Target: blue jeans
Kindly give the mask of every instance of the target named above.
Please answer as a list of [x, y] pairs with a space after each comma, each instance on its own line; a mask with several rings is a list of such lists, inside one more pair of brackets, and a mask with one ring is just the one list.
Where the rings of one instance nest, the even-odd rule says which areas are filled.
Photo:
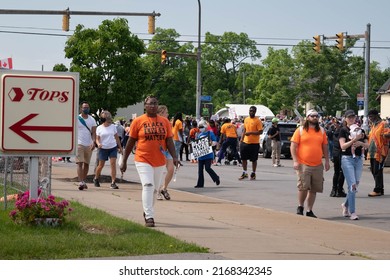
[[[341, 165], [343, 172], [347, 185], [348, 191], [346, 199], [345, 204], [351, 214], [355, 212], [355, 196], [358, 185], [362, 174], [363, 166], [363, 158], [357, 156], [354, 158], [351, 156], [347, 156], [343, 155], [341, 159]], [[352, 188], [355, 187], [355, 190]]]
[[182, 142], [174, 140], [174, 145], [176, 153], [176, 157], [178, 157], [179, 159], [180, 154], [180, 150], [182, 143]]
[[211, 167], [212, 159], [210, 158], [211, 159], [199, 160], [198, 161], [198, 175], [197, 186], [200, 187], [204, 187], [204, 170], [203, 172], [204, 168], [208, 174], [209, 174], [213, 181], [214, 182], [215, 182], [220, 179], [219, 178], [219, 177]]

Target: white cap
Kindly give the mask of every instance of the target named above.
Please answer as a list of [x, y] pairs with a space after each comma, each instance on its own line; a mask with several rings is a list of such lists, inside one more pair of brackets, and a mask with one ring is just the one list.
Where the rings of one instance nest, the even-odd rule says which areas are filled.
[[306, 116], [307, 117], [310, 115], [314, 114], [318, 114], [318, 113], [315, 109], [311, 109], [307, 111]]
[[208, 124], [207, 121], [203, 120], [202, 120], [198, 123], [198, 127], [203, 127], [207, 129], [208, 128]]

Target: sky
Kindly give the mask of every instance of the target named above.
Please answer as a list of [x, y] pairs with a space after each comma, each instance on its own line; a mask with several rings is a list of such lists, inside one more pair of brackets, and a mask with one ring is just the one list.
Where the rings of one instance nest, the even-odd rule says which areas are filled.
[[[367, 24], [371, 25], [371, 42], [370, 61], [378, 61], [382, 69], [390, 67], [390, 36], [388, 18], [390, 7], [390, 1], [378, 0], [329, 0], [325, 1], [309, 0], [275, 0], [271, 1], [253, 0], [201, 0], [201, 31], [202, 41], [206, 32], [221, 36], [225, 32], [245, 33], [257, 43], [263, 59], [267, 56], [267, 48], [271, 46], [277, 49], [290, 47], [303, 40], [313, 41], [312, 37], [316, 35], [335, 36], [336, 33], [345, 32], [349, 35], [363, 35], [367, 30]], [[70, 21], [70, 32], [62, 31], [62, 15], [12, 15], [0, 14], [0, 59], [12, 57], [14, 69], [20, 70], [51, 71], [55, 64], [62, 63], [69, 67], [70, 61], [64, 57], [64, 49], [67, 36], [71, 35], [77, 24], [81, 24], [88, 28], [97, 28], [104, 19], [111, 19], [115, 17], [100, 16], [72, 15]], [[138, 13], [159, 13], [162, 15], [156, 18], [156, 27], [175, 29], [181, 36], [180, 40], [191, 41], [197, 46], [199, 13], [198, 0], [55, 0], [1, 0], [0, 9], [33, 10], [46, 10], [55, 11], [69, 9], [73, 11], [121, 12]], [[147, 16], [128, 16], [130, 31], [146, 41], [153, 36], [147, 33]], [[360, 39], [352, 53], [357, 56], [364, 56], [365, 39]], [[335, 45], [335, 40], [327, 40], [326, 45]], [[27, 33], [52, 34], [50, 35], [35, 35]]]

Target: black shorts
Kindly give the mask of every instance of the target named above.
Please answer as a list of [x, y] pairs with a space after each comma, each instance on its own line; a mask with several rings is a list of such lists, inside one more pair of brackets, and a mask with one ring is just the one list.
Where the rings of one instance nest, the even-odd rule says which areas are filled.
[[259, 144], [247, 144], [243, 142], [240, 142], [240, 152], [241, 160], [249, 160], [253, 162], [258, 160], [259, 146]]

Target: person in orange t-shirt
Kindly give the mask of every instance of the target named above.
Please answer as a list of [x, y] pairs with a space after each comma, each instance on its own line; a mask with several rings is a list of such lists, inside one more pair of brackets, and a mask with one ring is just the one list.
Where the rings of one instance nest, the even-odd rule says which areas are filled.
[[368, 149], [367, 156], [370, 162], [370, 169], [374, 179], [375, 185], [373, 191], [368, 194], [369, 197], [375, 197], [384, 195], [384, 189], [383, 170], [384, 164], [388, 154], [389, 150], [390, 131], [388, 123], [380, 118], [379, 113], [376, 109], [373, 109], [368, 112], [368, 118], [371, 124], [371, 129], [369, 135], [369, 145]]
[[178, 166], [178, 160], [174, 145], [172, 138], [173, 136], [171, 124], [168, 119], [157, 114], [158, 104], [158, 99], [153, 96], [148, 96], [145, 100], [145, 109], [146, 113], [134, 119], [131, 125], [129, 139], [126, 145], [120, 169], [124, 173], [127, 168], [127, 160], [137, 141], [137, 146], [134, 160], [142, 185], [142, 201], [144, 213], [145, 226], [150, 227], [155, 227], [154, 216], [154, 208], [155, 196], [161, 184], [166, 164], [166, 160], [165, 151], [168, 150], [173, 159], [174, 166]]
[[325, 170], [328, 171], [330, 167], [329, 161], [328, 142], [326, 134], [323, 128], [319, 126], [319, 113], [311, 108], [306, 115], [306, 120], [303, 125], [303, 127], [298, 127], [292, 136], [290, 149], [293, 160], [293, 166], [296, 171], [298, 178], [298, 200], [297, 215], [303, 215], [305, 201], [307, 201], [307, 209], [306, 216], [316, 218], [312, 210], [315, 202], [317, 192], [323, 192], [323, 171], [324, 167], [322, 161], [322, 157], [325, 156]]
[[[172, 125], [173, 126], [172, 130], [173, 134], [173, 140], [175, 148], [176, 153], [179, 157], [180, 153], [180, 149], [184, 141], [183, 123], [182, 114], [183, 113], [177, 112], [174, 117]], [[181, 165], [182, 165], [180, 161], [179, 163]]]
[[235, 125], [230, 122], [232, 121], [228, 118], [226, 118], [224, 123], [221, 128], [221, 136], [219, 141], [221, 145], [221, 148], [218, 154], [218, 160], [216, 164], [216, 165], [220, 165], [225, 157], [225, 153], [226, 153], [228, 147], [230, 147], [233, 155], [234, 159], [238, 161], [240, 165], [242, 164], [240, 156], [237, 150], [237, 145], [238, 141], [237, 140], [238, 136], [237, 133], [237, 129]]
[[250, 177], [251, 181], [256, 179], [256, 173], [257, 164], [259, 149], [259, 141], [260, 135], [263, 130], [263, 125], [260, 119], [255, 116], [257, 109], [254, 105], [249, 108], [249, 117], [246, 117], [244, 121], [242, 134], [240, 146], [240, 154], [242, 162], [243, 172], [239, 179], [240, 180], [248, 178], [247, 169], [247, 162], [249, 159], [252, 163], [252, 172]]

